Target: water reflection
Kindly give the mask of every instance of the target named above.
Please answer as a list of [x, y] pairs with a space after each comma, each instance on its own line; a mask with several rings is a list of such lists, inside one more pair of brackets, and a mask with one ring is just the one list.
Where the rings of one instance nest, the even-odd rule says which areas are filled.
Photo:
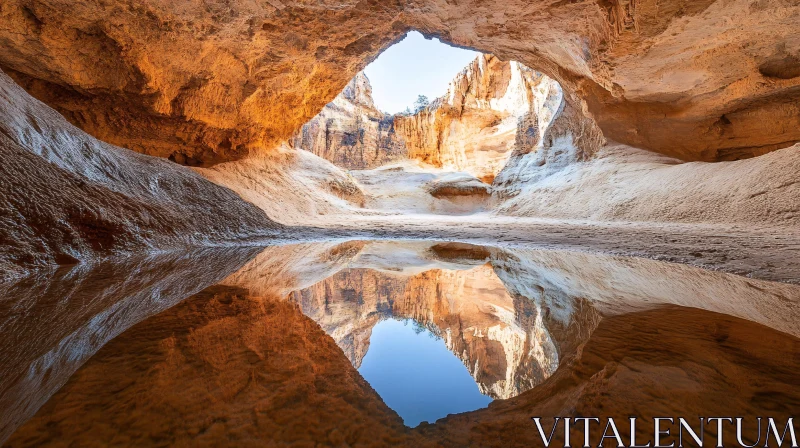
[[[800, 410], [800, 392], [795, 387], [800, 360], [800, 288], [661, 262], [569, 252], [495, 248], [431, 242], [353, 242], [269, 247], [257, 255], [247, 251], [174, 257], [162, 262], [141, 261], [4, 285], [0, 291], [2, 351], [2, 425], [8, 446], [69, 445], [286, 445], [528, 446], [541, 444], [529, 416], [590, 415], [651, 419], [655, 416], [791, 416]], [[479, 390], [498, 399], [486, 408], [409, 429], [379, 388], [369, 384], [354, 366], [365, 367], [377, 326], [392, 319], [412, 319], [443, 338], [435, 343], [457, 356]]]
[[494, 398], [507, 399], [533, 387], [551, 375], [558, 364], [558, 354], [543, 323], [537, 304], [519, 296], [513, 299], [493, 270], [486, 249], [453, 244], [397, 243], [380, 243], [367, 245], [349, 264], [359, 266], [369, 263], [377, 263], [378, 269], [345, 269], [306, 289], [292, 293], [290, 299], [298, 304], [304, 313], [319, 323], [335, 340], [357, 369], [369, 347], [372, 328], [381, 320], [391, 317], [413, 320], [441, 335], [444, 345], [461, 360], [477, 383], [481, 393]]
[[67, 381], [72, 374], [102, 346], [134, 324], [169, 308], [184, 299], [223, 279], [240, 268], [257, 253], [260, 249], [199, 250], [189, 253], [156, 255], [147, 257], [136, 257], [117, 262], [63, 268], [11, 283], [0, 284], [0, 397], [0, 443], [8, 437], [17, 426], [32, 416], [45, 401]]
[[372, 328], [369, 349], [357, 371], [376, 391], [387, 405], [398, 413], [407, 426], [414, 427], [424, 421], [432, 423], [447, 415], [475, 410], [487, 406], [492, 400], [481, 392], [461, 361], [442, 344], [440, 336], [433, 332], [436, 328], [428, 328], [412, 320], [403, 321], [391, 319], [380, 322]]

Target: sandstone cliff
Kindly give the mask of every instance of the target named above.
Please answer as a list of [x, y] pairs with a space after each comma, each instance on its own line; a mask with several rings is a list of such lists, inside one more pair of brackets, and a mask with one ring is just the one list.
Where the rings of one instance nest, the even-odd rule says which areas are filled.
[[426, 108], [411, 116], [398, 115], [395, 119], [395, 126], [406, 142], [409, 157], [451, 171], [464, 171], [490, 183], [505, 164], [515, 146], [515, 138], [520, 120], [531, 109], [536, 88], [551, 81], [546, 77], [517, 62], [504, 62], [491, 55], [480, 55], [452, 80], [446, 94], [435, 100]]
[[320, 113], [302, 127], [292, 142], [294, 147], [309, 151], [345, 169], [370, 169], [406, 157], [406, 152], [404, 142], [395, 131], [393, 118], [377, 109], [373, 102], [370, 83], [364, 72], [359, 72], [333, 101], [325, 106]]
[[[69, 263], [112, 254], [204, 244], [261, 236], [277, 226], [242, 196], [277, 218], [296, 223], [326, 215], [350, 213], [370, 200], [352, 177], [312, 154], [291, 154], [281, 144], [337, 95], [367, 63], [409, 29], [520, 62], [550, 77], [539, 97], [535, 90], [529, 112], [519, 117], [512, 154], [492, 185], [494, 203], [502, 214], [575, 219], [768, 224], [794, 229], [800, 221], [795, 140], [800, 139], [797, 4], [780, 0], [637, 1], [505, 2], [487, 9], [472, 0], [375, 4], [359, 2], [194, 3], [156, 0], [141, 7], [114, 0], [102, 4], [56, 0], [9, 0], [0, 5], [0, 65], [28, 92], [60, 112], [66, 121], [3, 77], [2, 130], [2, 274], [55, 263]], [[455, 211], [485, 209], [489, 191], [470, 178], [421, 183], [428, 197], [467, 193], [471, 197]], [[240, 194], [210, 184], [192, 172], [106, 144], [68, 125], [67, 120], [102, 140], [188, 165], [221, 166], [200, 172]], [[752, 160], [709, 164], [679, 164], [687, 160], [718, 161], [767, 153]], [[503, 91], [490, 75], [478, 100]], [[666, 160], [627, 144], [676, 157]], [[463, 76], [463, 89], [483, 78]], [[425, 211], [453, 210], [434, 204]], [[646, 177], [652, 174], [660, 181], [655, 187]], [[480, 74], [480, 60], [471, 73]]]
[[[543, 119], [542, 103], [549, 97], [564, 97], [557, 82], [517, 62], [504, 62], [491, 55], [480, 55], [452, 79], [445, 95], [436, 99], [428, 106], [410, 115], [400, 114], [388, 116], [375, 108], [369, 81], [363, 73], [357, 74], [339, 95], [315, 117], [304, 125], [292, 141], [293, 147], [309, 151], [345, 169], [352, 170], [371, 169], [397, 161], [411, 159], [448, 172], [466, 172], [490, 184], [519, 143], [518, 134], [528, 131], [519, 128], [529, 125], [525, 118], [532, 114], [539, 120]], [[552, 109], [550, 120], [557, 111]]]

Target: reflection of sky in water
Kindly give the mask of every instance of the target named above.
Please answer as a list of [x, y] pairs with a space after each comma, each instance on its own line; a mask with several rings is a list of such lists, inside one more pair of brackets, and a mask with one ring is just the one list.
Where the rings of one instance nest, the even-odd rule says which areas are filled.
[[378, 323], [373, 329], [369, 348], [363, 359], [359, 372], [379, 394], [386, 404], [399, 414], [407, 426], [414, 427], [423, 421], [433, 422], [449, 414], [465, 412], [486, 407], [493, 399], [480, 393], [477, 385], [461, 361], [447, 349], [444, 343], [428, 330], [416, 327], [413, 322], [406, 323], [396, 320], [388, 320]]

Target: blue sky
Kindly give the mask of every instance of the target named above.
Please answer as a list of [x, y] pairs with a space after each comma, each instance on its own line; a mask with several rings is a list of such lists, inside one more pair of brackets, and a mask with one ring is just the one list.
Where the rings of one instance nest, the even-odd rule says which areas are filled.
[[479, 388], [461, 360], [448, 350], [443, 340], [437, 339], [427, 330], [416, 332], [412, 321], [386, 320], [377, 324], [372, 330], [368, 350], [358, 371], [378, 393], [386, 404], [398, 413], [408, 427], [414, 427], [424, 420], [431, 423], [450, 414], [466, 412], [485, 407], [493, 400], [489, 397], [481, 394]]
[[373, 98], [378, 109], [392, 114], [403, 111], [407, 107], [412, 107], [419, 94], [426, 95], [431, 100], [445, 93], [450, 80], [477, 56], [477, 52], [452, 47], [441, 42], [437, 39], [427, 40], [418, 32], [412, 31], [401, 41], [385, 51], [364, 70], [373, 88]]

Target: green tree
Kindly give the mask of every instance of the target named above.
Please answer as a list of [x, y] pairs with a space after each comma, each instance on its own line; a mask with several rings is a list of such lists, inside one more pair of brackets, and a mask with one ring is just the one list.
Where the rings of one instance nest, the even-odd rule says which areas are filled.
[[417, 113], [419, 112], [430, 104], [430, 102], [426, 95], [419, 95], [417, 99], [414, 104], [415, 108], [414, 112]]

